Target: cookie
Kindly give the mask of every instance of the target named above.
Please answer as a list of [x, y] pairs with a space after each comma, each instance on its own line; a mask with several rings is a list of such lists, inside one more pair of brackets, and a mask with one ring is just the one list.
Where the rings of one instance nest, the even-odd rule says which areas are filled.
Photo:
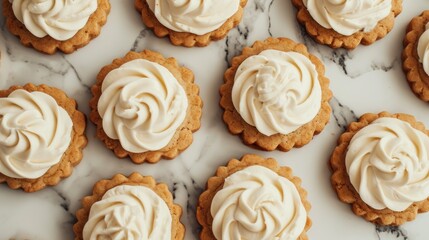
[[429, 61], [427, 54], [429, 51], [429, 32], [427, 29], [429, 21], [429, 11], [424, 11], [422, 14], [412, 19], [407, 28], [406, 34], [403, 42], [404, 48], [402, 54], [402, 66], [410, 87], [415, 94], [422, 100], [428, 102], [429, 100]]
[[[212, 41], [220, 40], [225, 37], [231, 29], [235, 27], [240, 23], [247, 0], [232, 0], [210, 1], [203, 1], [196, 3], [194, 1], [186, 2], [185, 5], [176, 6], [168, 0], [135, 0], [135, 8], [141, 15], [143, 22], [148, 28], [152, 29], [156, 36], [161, 38], [168, 36], [172, 44], [177, 46], [194, 47], [194, 46], [201, 47], [207, 46]], [[195, 6], [197, 3], [198, 7]]]
[[193, 141], [192, 133], [199, 129], [202, 110], [202, 101], [199, 95], [199, 88], [194, 82], [194, 76], [191, 70], [184, 67], [180, 67], [174, 58], [164, 58], [161, 54], [145, 49], [142, 53], [130, 52], [124, 57], [115, 60], [110, 64], [102, 68], [97, 77], [97, 81], [91, 88], [93, 97], [90, 101], [91, 112], [90, 119], [97, 126], [96, 134], [99, 139], [120, 158], [130, 157], [134, 163], [141, 163], [145, 162], [154, 163], [162, 158], [171, 159], [187, 148]]
[[[305, 0], [292, 0], [293, 5], [297, 8], [297, 19], [300, 24], [304, 26], [308, 34], [316, 41], [321, 44], [327, 45], [333, 48], [355, 49], [359, 44], [369, 45], [382, 38], [390, 32], [394, 25], [395, 17], [401, 13], [402, 9], [402, 0], [396, 0], [370, 1], [366, 0], [359, 4], [359, 8], [353, 7], [354, 1], [348, 0], [338, 3], [342, 6], [327, 1]], [[309, 9], [305, 5], [313, 6]], [[343, 12], [335, 12], [340, 10]]]
[[[94, 185], [92, 195], [82, 198], [82, 208], [76, 212], [77, 221], [73, 227], [75, 235], [75, 240], [99, 239], [105, 237], [111, 238], [115, 235], [132, 236], [136, 239], [184, 240], [185, 226], [179, 221], [182, 214], [182, 208], [173, 202], [173, 197], [166, 184], [158, 183], [150, 176], [143, 176], [137, 173], [134, 173], [127, 177], [118, 173], [111, 179], [99, 181]], [[126, 223], [126, 228], [120, 225]], [[145, 233], [145, 229], [151, 230]], [[145, 228], [141, 228], [138, 226], [144, 226]]]
[[224, 83], [220, 89], [220, 105], [224, 110], [223, 119], [231, 133], [240, 136], [246, 145], [269, 151], [277, 149], [283, 151], [288, 151], [294, 147], [300, 147], [311, 141], [314, 135], [320, 133], [329, 120], [331, 109], [328, 103], [332, 96], [329, 86], [329, 80], [324, 75], [324, 64], [314, 56], [308, 53], [307, 48], [303, 45], [286, 38], [269, 38], [264, 41], [257, 41], [250, 47], [244, 48], [242, 54], [233, 58], [232, 65], [224, 74]]
[[350, 204], [354, 213], [368, 221], [381, 225], [400, 225], [415, 218], [418, 213], [429, 211], [429, 183], [428, 179], [429, 165], [429, 132], [422, 123], [417, 121], [413, 116], [405, 114], [392, 114], [385, 112], [377, 114], [368, 113], [361, 116], [359, 120], [350, 124], [346, 132], [340, 136], [337, 146], [331, 155], [330, 164], [332, 171], [331, 183], [341, 201]]
[[[292, 174], [292, 170], [288, 167], [279, 166], [276, 160], [271, 158], [265, 159], [256, 155], [244, 155], [240, 160], [234, 159], [230, 160], [227, 165], [218, 168], [215, 175], [208, 179], [206, 189], [200, 196], [197, 211], [197, 219], [202, 227], [199, 239], [206, 240], [213, 240], [225, 238], [234, 239], [238, 235], [244, 239], [293, 239], [304, 240], [308, 239], [306, 233], [312, 225], [308, 213], [311, 207], [306, 198], [307, 193], [301, 186], [301, 180]], [[239, 201], [241, 207], [237, 207]]]
[[[55, 185], [63, 178], [70, 176], [74, 168], [83, 158], [82, 151], [88, 142], [84, 132], [86, 125], [85, 115], [77, 110], [77, 105], [74, 99], [69, 98], [64, 92], [59, 89], [43, 85], [36, 86], [30, 83], [24, 86], [14, 86], [0, 92], [0, 133], [1, 137], [0, 183], [6, 182], [12, 189], [22, 188], [25, 192], [34, 192], [49, 186]], [[31, 149], [36, 147], [37, 150]]]
[[[14, 2], [3, 1], [3, 14], [6, 19], [6, 26], [11, 33], [19, 38], [22, 44], [27, 47], [31, 47], [45, 54], [53, 54], [58, 50], [64, 53], [69, 54], [82, 47], [83, 47], [100, 34], [101, 28], [107, 21], [107, 17], [110, 11], [110, 5], [109, 0], [84, 0], [67, 2], [65, 5], [56, 3], [59, 0], [50, 1], [51, 5], [46, 4], [39, 6], [33, 6], [37, 4], [31, 0], [26, 0]], [[68, 17], [74, 12], [73, 22], [68, 18], [64, 19], [64, 15]], [[31, 16], [24, 21], [23, 15]], [[59, 5], [63, 9], [58, 9]], [[32, 19], [37, 19], [37, 22]]]

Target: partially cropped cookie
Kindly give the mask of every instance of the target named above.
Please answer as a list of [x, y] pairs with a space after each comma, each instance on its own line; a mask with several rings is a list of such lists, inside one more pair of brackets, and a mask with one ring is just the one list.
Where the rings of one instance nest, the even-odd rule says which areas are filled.
[[162, 158], [172, 159], [192, 143], [192, 133], [199, 129], [202, 110], [202, 101], [199, 95], [199, 88], [194, 82], [194, 76], [191, 70], [184, 67], [180, 67], [174, 58], [164, 58], [161, 54], [148, 50], [139, 53], [130, 51], [125, 57], [114, 60], [112, 64], [103, 67], [97, 77], [97, 81], [92, 88], [93, 97], [90, 102], [91, 112], [91, 121], [97, 125], [97, 137], [101, 139], [109, 149], [113, 150], [116, 155], [121, 158], [129, 156], [134, 163], [142, 163], [146, 161], [153, 163], [158, 161]]
[[219, 40], [225, 37], [231, 29], [238, 25], [242, 18], [243, 13], [243, 9], [248, 0], [206, 0], [202, 1], [198, 0], [183, 1], [179, 2], [174, 0], [135, 0], [135, 7], [141, 15], [143, 22], [148, 28], [152, 29], [156, 36], [160, 37], [164, 37], [168, 36], [172, 44], [188, 47], [196, 46], [201, 47], [208, 45], [212, 41]]
[[429, 211], [429, 132], [422, 123], [416, 121], [413, 116], [405, 114], [392, 114], [384, 112], [377, 114], [365, 114], [358, 121], [350, 124], [347, 131], [340, 136], [337, 146], [332, 154], [330, 161], [333, 172], [331, 182], [340, 200], [351, 205], [354, 213], [373, 223], [384, 225], [400, 225], [415, 218], [418, 213]]
[[408, 26], [404, 41], [404, 49], [402, 55], [403, 65], [403, 69], [406, 75], [409, 84], [412, 90], [418, 97], [424, 101], [429, 101], [429, 10], [422, 13], [422, 14], [412, 19]]
[[37, 86], [28, 84], [22, 87], [16, 86], [0, 91], [0, 183], [5, 182], [13, 189], [21, 188], [28, 193], [40, 190], [48, 186], [56, 185], [61, 179], [70, 176], [74, 167], [81, 161], [83, 148], [88, 144], [84, 133], [86, 125], [84, 113], [78, 112], [75, 100], [67, 97], [65, 93], [58, 89], [44, 85]]
[[342, 1], [328, 0], [292, 0], [293, 5], [297, 8], [297, 21], [304, 26], [308, 34], [318, 42], [329, 46], [333, 48], [339, 48], [354, 49], [360, 44], [369, 45], [382, 38], [390, 32], [394, 25], [395, 18], [402, 10], [402, 0], [346, 0]]
[[224, 74], [224, 83], [220, 89], [221, 100], [220, 105], [224, 110], [223, 119], [232, 134], [240, 135], [245, 144], [265, 150], [277, 150], [287, 151], [294, 147], [300, 147], [310, 142], [314, 135], [321, 132], [329, 120], [331, 109], [328, 102], [332, 96], [329, 86], [329, 81], [324, 75], [324, 67], [320, 60], [308, 53], [307, 48], [303, 45], [286, 38], [268, 38], [267, 40], [254, 42], [253, 46], [244, 48], [242, 54], [233, 58], [232, 65]]
[[179, 221], [182, 214], [182, 208], [173, 202], [173, 197], [171, 193], [168, 189], [167, 185], [157, 183], [151, 176], [142, 176], [136, 172], [127, 177], [118, 173], [111, 179], [98, 181], [94, 186], [93, 191], [91, 196], [87, 196], [82, 199], [82, 208], [76, 212], [77, 222], [73, 227], [75, 234], [75, 240], [121, 239], [136, 240], [145, 239], [168, 240], [184, 240], [185, 226]]
[[67, 53], [71, 53], [80, 48], [88, 44], [91, 40], [99, 35], [102, 27], [107, 22], [107, 16], [110, 11], [110, 5], [109, 0], [78, 0], [74, 1], [54, 0], [3, 0], [3, 14], [6, 18], [6, 26], [12, 34], [18, 37], [24, 46], [31, 47], [41, 52], [48, 54], [53, 54], [58, 50]]
[[202, 226], [200, 240], [212, 240], [221, 239], [226, 240], [247, 239], [270, 240], [274, 239], [283, 240], [289, 239], [308, 240], [306, 233], [311, 226], [311, 221], [307, 215], [311, 207], [306, 198], [307, 192], [300, 186], [301, 180], [297, 177], [292, 175], [292, 170], [288, 167], [282, 167], [272, 158], [265, 159], [256, 155], [245, 155], [239, 160], [233, 159], [225, 166], [217, 168], [216, 175], [208, 180], [206, 190], [200, 195], [197, 210], [197, 220]]

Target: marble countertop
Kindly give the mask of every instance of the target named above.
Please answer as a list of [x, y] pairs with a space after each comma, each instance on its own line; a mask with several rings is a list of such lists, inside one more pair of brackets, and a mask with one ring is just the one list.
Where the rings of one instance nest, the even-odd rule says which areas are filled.
[[[302, 180], [312, 206], [310, 214], [313, 224], [308, 234], [310, 239], [329, 240], [333, 239], [356, 240], [398, 239], [403, 240], [425, 240], [429, 234], [429, 213], [417, 215], [417, 219], [398, 228], [375, 226], [352, 213], [349, 206], [339, 201], [330, 184], [330, 173], [327, 162], [339, 136], [348, 123], [364, 113], [385, 111], [410, 113], [429, 127], [428, 104], [418, 99], [409, 88], [401, 67], [402, 41], [408, 21], [429, 7], [429, 0], [404, 1], [404, 11], [397, 17], [393, 31], [383, 39], [370, 46], [361, 46], [352, 51], [335, 50], [316, 44], [295, 21], [295, 11], [289, 0], [249, 0], [241, 24], [230, 32], [227, 38], [213, 43], [204, 48], [186, 48], [172, 46], [167, 39], [159, 39], [144, 27], [139, 15], [134, 9], [132, 0], [112, 0], [111, 12], [100, 36], [85, 47], [70, 55], [59, 54], [47, 56], [22, 46], [16, 38], [7, 32], [4, 25], [4, 18], [0, 16], [0, 49], [1, 53], [0, 88], [4, 89], [10, 86], [30, 82], [37, 84], [45, 83], [62, 89], [78, 101], [80, 110], [89, 114], [90, 89], [100, 68], [131, 50], [151, 49], [176, 58], [180, 63], [193, 70], [204, 104], [201, 129], [194, 134], [194, 143], [173, 161], [162, 161], [156, 164], [135, 165], [128, 159], [119, 159], [96, 138], [94, 125], [88, 121], [87, 135], [89, 143], [84, 152], [84, 157], [71, 176], [56, 186], [34, 193], [26, 193], [20, 190], [11, 190], [4, 184], [0, 184], [0, 239], [30, 240], [41, 240], [74, 239], [72, 226], [75, 222], [75, 211], [81, 207], [80, 199], [84, 196], [89, 195], [95, 182], [101, 179], [110, 178], [116, 173], [129, 174], [135, 171], [155, 177], [157, 181], [167, 183], [177, 202], [185, 210], [181, 220], [186, 226], [186, 239], [198, 239], [199, 227], [194, 216], [198, 197], [202, 191], [208, 178], [213, 175], [217, 167], [225, 164], [230, 158], [238, 158], [247, 152], [275, 158], [283, 165], [289, 165]], [[287, 37], [306, 44], [310, 52], [320, 58], [326, 66], [326, 75], [331, 81], [330, 87], [335, 95], [330, 103], [333, 109], [331, 119], [325, 130], [306, 146], [285, 153], [280, 151], [266, 152], [253, 149], [242, 144], [240, 138], [229, 133], [221, 118], [218, 90], [223, 81], [223, 74], [233, 56], [239, 53], [243, 47], [270, 36]]]

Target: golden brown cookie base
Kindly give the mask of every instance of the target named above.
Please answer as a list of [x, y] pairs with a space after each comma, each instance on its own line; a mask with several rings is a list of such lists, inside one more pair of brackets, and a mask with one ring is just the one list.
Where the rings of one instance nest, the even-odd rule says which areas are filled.
[[377, 26], [372, 31], [368, 32], [360, 31], [349, 36], [346, 36], [338, 33], [332, 29], [326, 29], [314, 20], [303, 3], [303, 0], [292, 0], [293, 5], [297, 8], [297, 15], [296, 17], [299, 23], [304, 26], [308, 34], [316, 41], [321, 44], [327, 45], [333, 48], [355, 49], [360, 44], [369, 45], [382, 38], [390, 32], [394, 25], [395, 17], [401, 13], [402, 9], [402, 0], [392, 0], [392, 12], [385, 18], [378, 22]]
[[[233, 58], [231, 67], [224, 73], [224, 83], [220, 89], [221, 100], [220, 105], [224, 110], [223, 119], [231, 133], [240, 136], [245, 144], [264, 150], [269, 151], [277, 149], [283, 151], [288, 151], [294, 147], [300, 147], [311, 141], [314, 135], [321, 132], [329, 120], [331, 111], [330, 105], [328, 103], [332, 96], [329, 86], [329, 80], [324, 75], [324, 66], [319, 59], [308, 53], [307, 48], [303, 45], [286, 38], [269, 38], [264, 41], [258, 41], [254, 43], [252, 47], [248, 47], [244, 48], [242, 54]], [[319, 76], [319, 82], [321, 86], [322, 96], [321, 108], [315, 118], [310, 122], [302, 126], [293, 132], [288, 134], [276, 134], [271, 136], [267, 136], [259, 132], [255, 127], [250, 125], [242, 118], [233, 105], [231, 94], [233, 86], [235, 74], [240, 64], [247, 58], [251, 56], [256, 55], [267, 49], [274, 49], [282, 51], [292, 51], [300, 53], [308, 57], [315, 66]]]
[[85, 135], [86, 122], [85, 115], [81, 112], [77, 110], [77, 104], [75, 100], [68, 97], [62, 90], [44, 85], [36, 86], [32, 84], [27, 84], [23, 86], [13, 86], [6, 90], [0, 90], [0, 97], [7, 97], [9, 94], [18, 89], [24, 89], [30, 92], [37, 91], [45, 93], [54, 98], [59, 106], [65, 109], [70, 117], [73, 123], [71, 142], [69, 146], [63, 155], [59, 163], [53, 166], [42, 176], [36, 179], [19, 179], [6, 176], [0, 173], [0, 183], [6, 182], [10, 188], [15, 189], [21, 188], [27, 192], [34, 192], [42, 189], [48, 186], [56, 185], [63, 178], [70, 176], [73, 170], [73, 167], [80, 163], [83, 156], [82, 151], [87, 143], [87, 139]]
[[429, 9], [420, 15], [412, 19], [407, 28], [407, 31], [403, 43], [404, 47], [402, 55], [402, 62], [403, 70], [406, 75], [409, 85], [412, 90], [420, 99], [424, 101], [429, 102], [429, 77], [424, 70], [422, 63], [420, 63], [419, 58], [417, 51], [417, 47], [420, 36], [426, 31], [425, 26], [429, 21]]
[[88, 220], [90, 210], [93, 204], [101, 200], [103, 196], [108, 190], [120, 185], [144, 186], [149, 188], [154, 191], [157, 195], [163, 199], [169, 208], [172, 219], [172, 227], [171, 231], [172, 240], [184, 240], [185, 229], [184, 225], [179, 221], [182, 214], [182, 209], [178, 204], [174, 204], [172, 195], [168, 188], [168, 186], [162, 183], [158, 184], [156, 182], [151, 176], [143, 176], [137, 173], [132, 173], [129, 177], [119, 174], [115, 175], [111, 180], [100, 180], [94, 185], [92, 195], [84, 197], [82, 200], [82, 208], [78, 210], [76, 214], [77, 220], [73, 227], [75, 235], [75, 240], [83, 240], [83, 229]]
[[15, 16], [12, 8], [12, 4], [7, 0], [3, 0], [3, 14], [6, 19], [6, 26], [12, 34], [18, 37], [23, 45], [27, 47], [31, 47], [45, 54], [53, 54], [58, 50], [59, 50], [67, 54], [71, 53], [80, 48], [83, 47], [100, 34], [101, 28], [107, 21], [107, 16], [110, 11], [110, 5], [109, 0], [98, 0], [98, 5], [97, 9], [90, 17], [86, 25], [71, 38], [67, 40], [63, 41], [56, 40], [48, 35], [42, 38], [34, 36], [31, 32], [26, 29], [25, 25], [20, 22]]
[[231, 29], [237, 26], [240, 22], [242, 18], [243, 10], [248, 0], [240, 0], [240, 6], [237, 12], [226, 21], [222, 26], [215, 30], [206, 34], [202, 35], [197, 35], [192, 33], [184, 32], [177, 32], [173, 30], [167, 28], [160, 23], [150, 9], [146, 1], [147, 0], [135, 0], [135, 8], [141, 15], [143, 22], [148, 28], [152, 29], [156, 36], [160, 37], [164, 37], [168, 36], [172, 44], [177, 46], [192, 47], [196, 46], [201, 47], [207, 46], [211, 41], [219, 40], [225, 37]]
[[378, 114], [374, 114], [368, 113], [361, 116], [358, 122], [352, 122], [349, 126], [346, 132], [342, 134], [338, 140], [337, 146], [333, 152], [330, 161], [330, 165], [333, 173], [331, 179], [331, 183], [339, 198], [342, 202], [350, 204], [354, 213], [359, 216], [363, 217], [367, 221], [382, 225], [400, 225], [415, 218], [418, 213], [426, 212], [429, 211], [429, 198], [426, 200], [412, 204], [409, 208], [401, 212], [396, 212], [389, 209], [377, 210], [370, 207], [361, 199], [358, 193], [354, 188], [350, 181], [345, 164], [345, 158], [349, 144], [354, 135], [361, 129], [367, 126], [378, 118], [387, 117], [396, 118], [409, 123], [412, 127], [429, 135], [429, 132], [421, 122], [417, 122], [413, 116], [405, 114], [391, 114], [386, 112], [382, 112]]
[[[191, 70], [184, 67], [180, 67], [174, 58], [165, 58], [159, 53], [147, 50], [139, 53], [135, 52], [130, 52], [123, 58], [116, 59], [109, 65], [102, 68], [97, 77], [97, 80], [91, 89], [93, 97], [90, 101], [91, 112], [90, 119], [97, 127], [96, 133], [98, 138], [102, 140], [108, 148], [112, 150], [118, 158], [124, 158], [129, 156], [134, 163], [142, 163], [146, 161], [150, 163], [158, 162], [161, 158], [172, 159], [189, 146], [193, 140], [192, 133], [199, 129], [203, 103], [199, 95], [199, 88], [194, 82], [194, 76]], [[125, 63], [137, 59], [145, 59], [159, 64], [167, 68], [173, 75], [184, 89], [188, 98], [188, 106], [186, 118], [182, 124], [178, 129], [169, 144], [165, 147], [157, 151], [150, 151], [143, 153], [133, 153], [125, 150], [121, 145], [119, 140], [109, 138], [102, 127], [102, 119], [97, 108], [99, 99], [101, 95], [101, 87], [105, 77], [111, 71], [119, 67]]]
[[307, 193], [301, 186], [301, 179], [292, 175], [292, 170], [288, 167], [279, 166], [276, 160], [271, 158], [265, 159], [259, 156], [249, 154], [243, 156], [240, 160], [234, 159], [230, 160], [226, 166], [219, 167], [216, 172], [216, 175], [208, 179], [205, 191], [200, 196], [196, 214], [198, 222], [202, 225], [202, 230], [200, 234], [200, 240], [216, 240], [212, 231], [212, 226], [213, 218], [210, 211], [212, 201], [217, 192], [223, 188], [223, 185], [226, 178], [236, 172], [250, 166], [257, 165], [266, 167], [289, 180], [294, 184], [298, 191], [302, 202], [307, 212], [307, 221], [304, 230], [298, 238], [297, 240], [307, 240], [308, 238], [306, 233], [310, 228], [312, 223], [308, 215], [311, 206], [307, 199]]

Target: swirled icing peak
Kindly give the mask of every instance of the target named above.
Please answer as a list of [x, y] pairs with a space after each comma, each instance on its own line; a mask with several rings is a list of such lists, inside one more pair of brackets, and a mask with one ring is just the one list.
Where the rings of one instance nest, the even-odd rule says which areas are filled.
[[137, 59], [126, 63], [118, 68], [111, 71], [105, 78], [102, 84], [102, 92], [98, 104], [98, 110], [102, 119], [103, 129], [110, 138], [119, 140], [123, 148], [128, 151], [136, 153], [159, 150], [168, 145], [174, 135], [185, 119], [187, 112], [188, 102], [186, 93], [184, 89], [168, 69], [157, 63], [142, 59]]
[[262, 240], [296, 240], [304, 230], [307, 218], [307, 214], [300, 197], [298, 190], [292, 182], [269, 169], [261, 166], [250, 166], [233, 174], [226, 178], [223, 188], [217, 192], [212, 201], [211, 212], [213, 219], [212, 229], [216, 239], [229, 240], [251, 240], [255, 239]]
[[166, 27], [177, 32], [189, 32], [198, 35], [203, 35], [219, 28], [232, 16], [239, 10], [240, 0], [147, 0], [149, 7], [156, 17], [159, 22]]
[[367, 126], [358, 131], [353, 137], [349, 145], [346, 156], [346, 168], [352, 184], [364, 202], [375, 209], [383, 209], [387, 208], [394, 211], [402, 211], [408, 208], [412, 203], [424, 200], [429, 197], [429, 137], [421, 131], [415, 129], [408, 123], [395, 118], [384, 117], [376, 120]]
[[94, 203], [90, 210], [88, 220], [83, 229], [83, 240], [98, 240], [102, 239], [115, 240], [171, 240], [171, 233], [172, 219], [169, 208], [162, 198], [157, 195], [152, 189], [142, 186], [121, 185], [111, 189], [106, 192], [100, 201]]
[[265, 50], [259, 54], [247, 58], [238, 68], [235, 77], [232, 92], [232, 98], [234, 107], [245, 121], [249, 124], [256, 127], [258, 131], [268, 136], [279, 133], [284, 134], [290, 133], [312, 120], [320, 110], [322, 97], [321, 87], [318, 78], [318, 74], [314, 65], [306, 56], [296, 52], [286, 52], [275, 50]]
[[25, 25], [26, 29], [30, 31], [36, 37], [42, 38], [48, 35], [56, 40], [63, 41], [70, 39], [81, 29], [85, 26], [89, 18], [97, 9], [97, 0], [12, 0], [14, 14], [19, 21]]
[[390, 14], [392, 7], [392, 0], [303, 0], [304, 4], [312, 17], [315, 21], [325, 28], [334, 30], [343, 35], [349, 36], [359, 31], [369, 32], [375, 28], [379, 21], [385, 18]]
[[0, 172], [8, 177], [34, 179], [40, 177], [48, 171], [50, 167], [58, 163], [69, 146], [71, 139], [71, 135], [73, 123], [70, 117], [66, 111], [58, 105], [56, 101], [50, 96], [42, 92], [30, 92], [23, 90], [16, 90], [7, 97], [0, 98]]
[[417, 51], [419, 58], [419, 62], [422, 63], [423, 67], [424, 70], [427, 75], [429, 75], [429, 23], [427, 23], [425, 29], [426, 29], [424, 33], [420, 36], [419, 41], [418, 39]]

